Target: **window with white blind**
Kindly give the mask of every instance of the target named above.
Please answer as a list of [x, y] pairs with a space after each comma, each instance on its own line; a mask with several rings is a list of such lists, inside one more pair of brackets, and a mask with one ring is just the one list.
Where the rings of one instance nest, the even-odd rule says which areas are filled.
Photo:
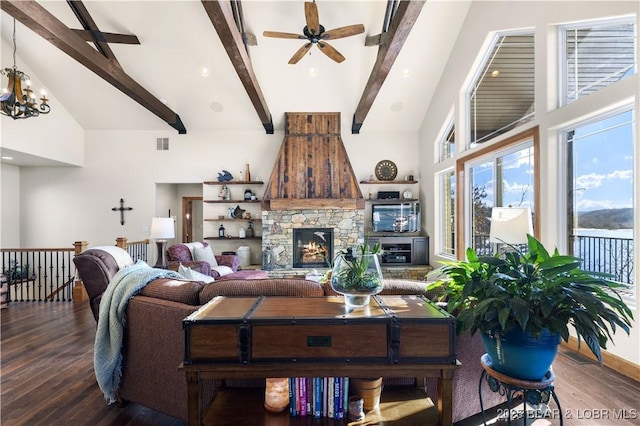
[[467, 118], [469, 125], [468, 147], [472, 147], [486, 142], [510, 130], [535, 118], [535, 55], [534, 36], [531, 32], [518, 34], [500, 35], [496, 37], [492, 48], [488, 51], [483, 65], [468, 90], [468, 99]]
[[634, 18], [629, 18], [610, 21], [561, 27], [560, 36], [561, 41], [562, 87], [562, 101], [567, 104], [604, 88], [637, 72], [636, 51], [635, 45], [637, 40]]

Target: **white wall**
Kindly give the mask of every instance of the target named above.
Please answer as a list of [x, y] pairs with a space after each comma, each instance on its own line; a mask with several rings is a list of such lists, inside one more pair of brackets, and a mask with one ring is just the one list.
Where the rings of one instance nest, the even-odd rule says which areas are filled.
[[[559, 173], [561, 161], [556, 136], [558, 129], [578, 119], [631, 100], [635, 103], [636, 111], [640, 111], [640, 85], [638, 74], [605, 90], [577, 101], [562, 109], [557, 109], [556, 72], [557, 68], [556, 25], [572, 22], [635, 14], [637, 21], [636, 27], [640, 29], [640, 2], [593, 1], [541, 2], [484, 1], [473, 2], [437, 90], [420, 130], [421, 199], [426, 200], [439, 199], [437, 182], [433, 171], [442, 171], [455, 166], [455, 158], [437, 165], [437, 144], [438, 136], [452, 111], [456, 112], [456, 145], [458, 158], [464, 156], [462, 150], [465, 138], [464, 103], [464, 90], [470, 78], [470, 72], [477, 68], [493, 32], [517, 29], [535, 28], [536, 46], [536, 119], [524, 127], [540, 126], [541, 145], [540, 185], [544, 195], [539, 209], [541, 220], [541, 239], [544, 244], [564, 249], [561, 193], [563, 186]], [[640, 327], [635, 325], [629, 338], [622, 332], [618, 332], [609, 348], [611, 352], [636, 364], [640, 364]], [[437, 225], [436, 209], [425, 209], [427, 230], [432, 236]], [[438, 255], [436, 239], [431, 238], [432, 265], [438, 266], [443, 257]], [[636, 115], [636, 144], [640, 143], [640, 127]], [[636, 170], [640, 170], [640, 150], [636, 150]], [[502, 139], [519, 132], [521, 128], [505, 134]], [[640, 292], [636, 292], [636, 306], [640, 306]], [[636, 210], [640, 195], [636, 186]], [[636, 225], [636, 241], [640, 231]], [[636, 283], [640, 274], [636, 270]], [[639, 265], [637, 252], [635, 262]], [[636, 57], [640, 58], [640, 47]]]
[[2, 164], [0, 166], [0, 185], [2, 189], [0, 193], [0, 247], [5, 248], [20, 248], [20, 203], [21, 199], [20, 190], [20, 170], [18, 167]]

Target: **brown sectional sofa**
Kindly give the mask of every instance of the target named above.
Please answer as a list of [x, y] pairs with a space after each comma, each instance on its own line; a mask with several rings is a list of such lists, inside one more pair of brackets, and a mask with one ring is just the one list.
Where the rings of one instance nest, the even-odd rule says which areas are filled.
[[[177, 368], [183, 359], [184, 350], [182, 320], [202, 305], [217, 296], [322, 296], [333, 293], [330, 287], [311, 281], [296, 279], [261, 279], [247, 280], [226, 279], [209, 284], [163, 278], [152, 281], [130, 300], [127, 309], [127, 324], [123, 349], [123, 367], [119, 398], [135, 402], [179, 419], [187, 419], [187, 385], [185, 374]], [[478, 385], [481, 372], [480, 357], [484, 352], [479, 334], [475, 336], [460, 336], [457, 340], [458, 359], [464, 364], [456, 373], [454, 380], [453, 411], [454, 422], [479, 412]], [[109, 256], [89, 250], [78, 255], [74, 261], [86, 282], [97, 277], [103, 280], [118, 269], [109, 263]], [[413, 281], [387, 280], [383, 294], [424, 294], [425, 283]], [[486, 390], [485, 407], [492, 407], [501, 401]], [[432, 399], [436, 400], [436, 384], [434, 380], [425, 384]], [[100, 262], [77, 260], [83, 257], [98, 257]], [[100, 268], [99, 274], [94, 268]]]

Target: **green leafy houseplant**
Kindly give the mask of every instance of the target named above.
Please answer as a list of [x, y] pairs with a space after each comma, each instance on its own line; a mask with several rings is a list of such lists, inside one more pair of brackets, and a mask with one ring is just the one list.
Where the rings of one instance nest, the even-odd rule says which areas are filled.
[[478, 257], [472, 248], [466, 250], [467, 261], [443, 262], [444, 266], [438, 270], [446, 277], [430, 285], [429, 289], [443, 288], [449, 312], [456, 313], [458, 334], [468, 329], [473, 334], [477, 331], [488, 333], [497, 330], [507, 333], [517, 327], [538, 337], [545, 328], [568, 342], [570, 325], [576, 329], [579, 345], [582, 338], [602, 365], [601, 350], [619, 327], [629, 334], [633, 314], [616, 291], [627, 286], [610, 280], [604, 275], [580, 269], [581, 259], [572, 256], [560, 255], [557, 249], [551, 255], [540, 242], [529, 234], [527, 252], [519, 251], [514, 247], [502, 256]]

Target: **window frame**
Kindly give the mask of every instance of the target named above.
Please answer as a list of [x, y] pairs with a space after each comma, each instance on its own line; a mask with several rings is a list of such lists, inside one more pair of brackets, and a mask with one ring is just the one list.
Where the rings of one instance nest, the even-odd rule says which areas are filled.
[[[495, 155], [505, 153], [528, 140], [532, 140], [533, 155], [534, 161], [533, 198], [536, 213], [542, 211], [540, 192], [540, 147], [539, 126], [535, 126], [498, 142], [470, 151], [468, 155], [456, 160], [456, 206], [457, 232], [455, 245], [456, 259], [464, 260], [465, 250], [461, 250], [462, 247], [470, 247], [471, 223], [472, 216], [470, 211], [471, 207], [469, 200], [469, 176], [467, 171], [469, 166], [484, 158], [490, 158]], [[541, 214], [534, 214], [534, 236], [539, 239]], [[463, 224], [459, 221], [463, 217]]]
[[634, 56], [633, 74], [638, 74], [638, 58], [637, 54], [638, 48], [638, 30], [635, 16], [621, 16], [623, 17], [610, 18], [565, 24], [558, 26], [558, 61], [559, 65], [558, 86], [558, 107], [560, 108], [582, 99], [580, 96], [569, 103], [568, 98], [568, 77], [567, 44], [567, 30], [577, 30], [591, 28], [600, 28], [613, 26], [627, 23], [633, 25], [635, 30], [634, 39], [635, 39], [633, 52]]
[[[520, 118], [511, 129], [499, 133], [495, 133], [505, 128], [495, 129], [489, 138], [485, 139], [481, 142], [476, 141], [472, 141], [473, 136], [472, 131], [473, 127], [471, 114], [472, 96], [475, 88], [485, 72], [495, 48], [500, 39], [504, 37], [529, 35], [533, 38], [534, 52], [534, 56], [533, 61], [536, 62], [536, 32], [535, 28], [526, 28], [518, 30], [502, 31], [496, 32], [493, 36], [475, 72], [471, 75], [471, 79], [465, 91], [465, 102], [464, 117], [466, 130], [464, 140], [465, 150], [472, 150], [482, 146], [521, 126], [536, 119], [536, 94], [535, 69], [534, 71], [533, 102], [534, 112]], [[511, 123], [508, 126], [515, 124]], [[529, 116], [530, 118], [524, 119]]]
[[454, 193], [452, 222], [451, 227], [454, 233], [458, 233], [458, 228], [459, 216], [457, 210], [457, 178], [455, 166], [453, 166], [437, 172], [436, 171], [437, 180], [438, 207], [436, 214], [436, 222], [441, 224], [437, 229], [437, 244], [438, 256], [453, 260], [456, 258], [457, 248], [457, 235], [451, 240], [452, 245], [451, 249], [453, 253], [448, 253], [445, 249], [445, 241], [447, 241], [445, 236], [446, 228], [445, 222], [447, 218], [445, 214], [446, 206], [444, 205], [445, 199], [445, 184], [444, 186], [445, 179], [448, 175], [452, 176], [456, 188]]
[[[638, 123], [638, 115], [634, 101], [592, 115], [586, 116], [568, 125], [558, 129], [559, 151], [558, 159], [560, 163], [558, 167], [563, 173], [558, 177], [564, 186], [564, 191], [559, 191], [559, 216], [559, 232], [561, 232], [559, 240], [564, 252], [575, 255], [570, 240], [571, 232], [570, 225], [573, 224], [572, 213], [569, 209], [573, 204], [573, 200], [569, 199], [573, 189], [571, 182], [573, 178], [573, 168], [569, 167], [570, 151], [568, 144], [568, 134], [577, 128], [596, 123], [626, 112], [631, 112], [632, 129], [637, 129]], [[638, 289], [638, 272], [635, 272], [635, 281], [630, 292], [621, 294], [624, 300], [631, 308], [636, 306], [635, 300]], [[634, 158], [633, 166], [634, 182], [633, 194], [638, 194], [638, 178], [640, 171], [637, 167], [638, 159]], [[638, 241], [640, 221], [634, 221], [633, 241]], [[634, 270], [640, 263], [637, 247], [634, 247]], [[634, 197], [633, 202], [634, 215], [638, 210], [640, 203], [640, 197]], [[633, 139], [634, 157], [640, 155], [638, 147], [639, 140]], [[638, 138], [637, 131], [632, 133], [634, 138]]]

